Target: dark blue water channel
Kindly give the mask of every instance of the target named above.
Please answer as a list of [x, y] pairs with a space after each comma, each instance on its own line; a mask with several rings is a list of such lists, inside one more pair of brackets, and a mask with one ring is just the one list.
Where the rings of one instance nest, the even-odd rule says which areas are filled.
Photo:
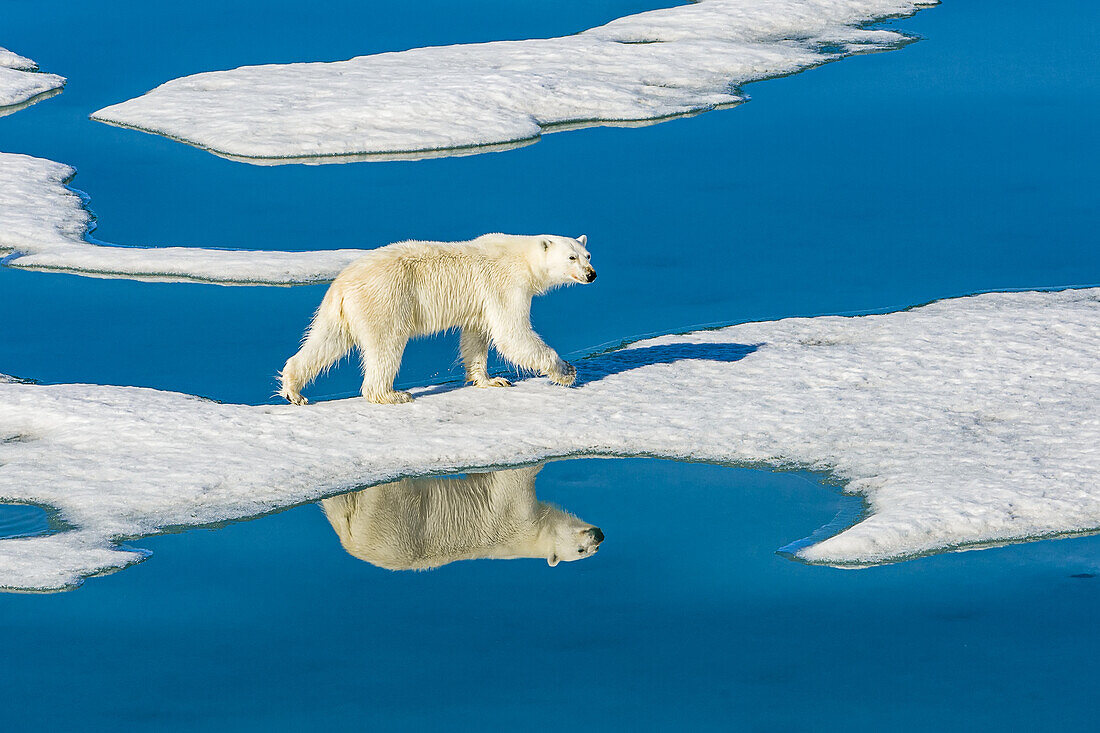
[[[1100, 9], [1080, 0], [1040, 4], [956, 0], [887, 25], [925, 37], [901, 51], [865, 56], [748, 87], [754, 101], [738, 108], [640, 129], [594, 129], [550, 135], [536, 145], [503, 153], [415, 162], [263, 167], [231, 162], [158, 137], [90, 122], [88, 113], [184, 74], [254, 63], [336, 59], [421, 45], [569, 33], [660, 4], [625, 0], [554, 3], [214, 3], [180, 6], [134, 2], [6, 3], [0, 7], [0, 43], [69, 78], [65, 93], [0, 120], [0, 148], [71, 163], [99, 221], [96, 237], [112, 243], [290, 249], [370, 247], [405, 238], [464, 239], [487, 231], [588, 233], [600, 280], [536, 300], [535, 327], [561, 352], [580, 352], [620, 339], [717, 322], [889, 309], [980, 290], [1100, 284], [1097, 45]], [[601, 526], [607, 537], [596, 557], [551, 568], [541, 560], [465, 561], [424, 573], [385, 571], [348, 555], [314, 504], [251, 522], [134, 542], [155, 552], [151, 560], [63, 595], [0, 596], [0, 729], [300, 730], [332, 726], [422, 728], [809, 730], [1036, 729], [1094, 725], [1100, 539], [1080, 538], [934, 557], [860, 572], [805, 566], [774, 552], [860, 505], [806, 476], [635, 459], [550, 463], [539, 477], [538, 494]], [[0, 269], [0, 372], [47, 381], [142, 385], [255, 404], [270, 399], [274, 373], [292, 351], [324, 288], [243, 288], [105, 280]], [[441, 337], [410, 348], [399, 381], [413, 383], [450, 377], [457, 343]], [[360, 379], [346, 366], [314, 388], [312, 396], [351, 393]]]

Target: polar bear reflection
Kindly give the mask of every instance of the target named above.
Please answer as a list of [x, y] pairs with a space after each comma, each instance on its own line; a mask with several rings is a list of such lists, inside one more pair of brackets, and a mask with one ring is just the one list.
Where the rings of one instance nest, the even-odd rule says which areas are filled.
[[429, 478], [407, 479], [325, 499], [321, 503], [346, 552], [371, 564], [392, 570], [429, 569], [459, 560], [481, 558], [545, 558], [552, 567], [560, 561], [574, 561], [594, 554], [603, 538], [602, 531], [553, 505], [538, 500], [533, 487], [541, 465], [486, 473], [468, 474], [463, 478]]

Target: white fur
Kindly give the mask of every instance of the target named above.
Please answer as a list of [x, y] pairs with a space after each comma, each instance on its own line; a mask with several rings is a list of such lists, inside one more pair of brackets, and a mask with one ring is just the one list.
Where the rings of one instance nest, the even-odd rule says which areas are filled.
[[599, 529], [552, 505], [537, 500], [533, 486], [540, 466], [468, 475], [464, 478], [433, 478], [407, 479], [322, 500], [322, 507], [347, 553], [377, 566], [393, 570], [430, 569], [459, 560], [481, 558], [544, 558], [552, 567], [560, 561], [573, 561], [594, 555], [603, 536]]
[[575, 369], [559, 357], [533, 330], [529, 318], [532, 297], [562, 285], [591, 282], [595, 277], [584, 235], [576, 239], [549, 235], [531, 236], [488, 234], [468, 242], [453, 243], [408, 241], [376, 249], [351, 264], [335, 279], [321, 302], [298, 352], [287, 361], [281, 373], [281, 395], [293, 404], [305, 404], [301, 389], [356, 346], [362, 356], [363, 396], [376, 403], [399, 403], [411, 400], [409, 394], [392, 390], [407, 340], [454, 328], [461, 329], [461, 353], [468, 381], [479, 387], [509, 386], [508, 380], [490, 377], [486, 369], [490, 343], [503, 357], [520, 368], [548, 376], [554, 382], [568, 386], [575, 380]]

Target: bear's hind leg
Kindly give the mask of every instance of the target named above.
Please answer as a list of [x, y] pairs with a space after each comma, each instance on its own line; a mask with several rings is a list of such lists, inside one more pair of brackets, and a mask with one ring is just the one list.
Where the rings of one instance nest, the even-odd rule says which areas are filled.
[[347, 330], [338, 315], [331, 314], [324, 303], [311, 324], [306, 337], [298, 352], [287, 361], [279, 374], [280, 387], [278, 394], [294, 405], [306, 405], [308, 401], [301, 393], [301, 389], [311, 382], [318, 374], [330, 367], [347, 353], [351, 346], [351, 340]]
[[466, 373], [466, 382], [471, 383], [477, 387], [508, 387], [513, 385], [507, 379], [500, 377], [490, 377], [487, 370], [489, 338], [483, 331], [473, 328], [463, 328], [460, 339], [460, 350]]
[[412, 396], [407, 392], [393, 390], [393, 383], [399, 370], [403, 353], [407, 339], [390, 335], [380, 337], [375, 335], [360, 344], [364, 379], [361, 392], [362, 396], [372, 402], [380, 404], [400, 404], [412, 401]]

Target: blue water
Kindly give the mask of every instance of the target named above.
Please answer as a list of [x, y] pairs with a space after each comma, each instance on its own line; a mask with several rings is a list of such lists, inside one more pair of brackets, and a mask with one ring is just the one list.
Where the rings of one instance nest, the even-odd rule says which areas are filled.
[[[429, 161], [265, 168], [232, 162], [156, 137], [90, 122], [86, 115], [179, 75], [249, 63], [334, 59], [419, 45], [569, 33], [661, 2], [443, 3], [411, 5], [345, 2], [335, 11], [297, 3], [190, 3], [187, 8], [132, 2], [3, 5], [0, 43], [69, 78], [65, 93], [0, 120], [0, 148], [71, 163], [98, 219], [97, 238], [114, 243], [301, 249], [375, 246], [403, 238], [462, 239], [489, 231], [588, 233], [600, 281], [536, 300], [534, 324], [561, 352], [583, 352], [606, 342], [709, 323], [891, 309], [979, 290], [1100, 284], [1098, 147], [1097, 6], [1082, 1], [1035, 4], [955, 0], [888, 25], [925, 38], [899, 51], [860, 57], [746, 88], [754, 100], [735, 109], [640, 129], [594, 129], [550, 135], [536, 145], [503, 153]], [[860, 572], [797, 565], [773, 552], [859, 505], [798, 475], [632, 460], [562, 462], [545, 468], [538, 493], [602, 527], [608, 538], [595, 558], [551, 569], [539, 561], [466, 562], [428, 573], [389, 573], [347, 556], [314, 505], [248, 523], [134, 542], [156, 553], [144, 564], [57, 596], [0, 596], [0, 727], [297, 729], [327, 725], [470, 728], [509, 724], [533, 730], [585, 725], [614, 729], [1038, 729], [1091, 723], [1098, 641], [1093, 618], [1100, 590], [1100, 572], [1100, 539], [1082, 538], [936, 557]], [[270, 400], [275, 372], [293, 349], [324, 288], [240, 288], [102, 280], [0, 269], [0, 371], [47, 381], [143, 385], [256, 404]], [[457, 344], [443, 337], [410, 347], [399, 381], [408, 384], [451, 377]], [[313, 388], [311, 397], [349, 393], [359, 385], [355, 367], [344, 367]]]
[[50, 529], [50, 520], [48, 512], [42, 507], [30, 505], [0, 503], [0, 539], [18, 537], [36, 536], [48, 533]]
[[[544, 28], [545, 12], [433, 3], [431, 13], [404, 11], [391, 4], [349, 4], [338, 17], [300, 11], [291, 26], [283, 13], [252, 8], [249, 22], [229, 32], [217, 22], [225, 9], [178, 14], [143, 3], [83, 3], [52, 8], [48, 24], [33, 5], [5, 6], [5, 43], [70, 79], [64, 94], [0, 120], [0, 149], [62, 160], [79, 168], [74, 185], [90, 194], [100, 239], [116, 243], [298, 249], [373, 246], [404, 238], [463, 239], [488, 231], [587, 233], [601, 278], [593, 288], [575, 288], [535, 301], [534, 323], [551, 345], [566, 353], [641, 334], [678, 330], [698, 324], [901, 307], [976, 290], [1100, 283], [1096, 192], [1100, 179], [1094, 135], [1098, 116], [1094, 6], [1082, 1], [1035, 5], [954, 1], [889, 24], [927, 38], [900, 51], [854, 58], [790, 77], [748, 86], [753, 101], [738, 108], [641, 129], [600, 129], [554, 134], [533, 146], [504, 153], [429, 161], [265, 168], [231, 162], [158, 137], [91, 122], [86, 115], [181, 74], [248, 63], [333, 58], [430, 42], [568, 32], [641, 6], [567, 3]], [[0, 271], [0, 310], [33, 313], [5, 324], [4, 371], [46, 380], [148, 385], [236, 401], [265, 402], [273, 391], [273, 375], [293, 350], [324, 288], [229, 289], [212, 286], [126, 283]], [[445, 340], [411, 347], [400, 378], [408, 384], [431, 379], [451, 365], [457, 345]], [[314, 395], [349, 393], [359, 385], [353, 369], [346, 369], [314, 388]], [[187, 32], [164, 32], [182, 22]]]
[[0, 692], [0, 725], [11, 731], [36, 722], [50, 729], [248, 730], [411, 729], [551, 731], [579, 727], [613, 730], [1007, 730], [1090, 729], [1095, 719], [1096, 604], [1100, 601], [1100, 578], [1072, 577], [1100, 570], [1100, 537], [1008, 547], [857, 571], [806, 566], [783, 559], [773, 549], [806, 534], [855, 503], [799, 475], [640, 459], [551, 462], [537, 478], [537, 494], [602, 527], [607, 537], [594, 557], [550, 568], [543, 560], [463, 561], [425, 572], [391, 572], [346, 555], [321, 511], [313, 504], [257, 521], [141, 541], [155, 556], [142, 564], [60, 595], [6, 597], [0, 604], [6, 670]]

